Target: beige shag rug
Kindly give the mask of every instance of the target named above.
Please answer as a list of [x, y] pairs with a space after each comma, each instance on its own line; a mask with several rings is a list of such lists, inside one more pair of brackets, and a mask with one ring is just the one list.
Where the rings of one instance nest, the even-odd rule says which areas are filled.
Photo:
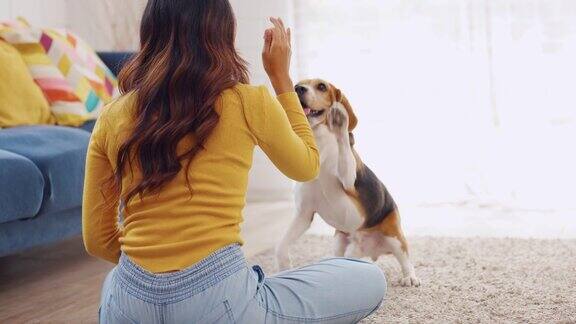
[[[362, 323], [576, 323], [576, 240], [501, 239], [417, 237], [409, 240], [414, 265], [423, 285], [418, 288], [407, 288], [399, 286], [400, 271], [397, 261], [391, 256], [382, 256], [377, 263], [384, 271], [388, 280], [388, 291], [385, 303], [376, 313]], [[304, 236], [291, 249], [293, 265], [300, 266], [330, 256], [332, 251], [332, 237]], [[268, 275], [276, 272], [272, 250], [251, 258], [252, 263], [261, 265]]]

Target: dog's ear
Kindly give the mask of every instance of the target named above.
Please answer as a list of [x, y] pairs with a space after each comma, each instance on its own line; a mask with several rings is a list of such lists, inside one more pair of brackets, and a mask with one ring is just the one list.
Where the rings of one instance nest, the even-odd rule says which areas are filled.
[[335, 90], [335, 99], [336, 101], [341, 103], [345, 108], [348, 114], [349, 118], [349, 124], [348, 129], [350, 133], [357, 125], [358, 124], [358, 120], [348, 100], [342, 92], [342, 91], [337, 88], [333, 86]]

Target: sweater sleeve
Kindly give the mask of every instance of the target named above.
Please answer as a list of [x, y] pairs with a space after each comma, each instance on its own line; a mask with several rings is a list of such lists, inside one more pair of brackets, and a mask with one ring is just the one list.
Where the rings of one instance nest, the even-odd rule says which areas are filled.
[[103, 114], [96, 123], [91, 137], [87, 155], [83, 197], [82, 224], [82, 230], [83, 238], [86, 250], [91, 255], [104, 259], [113, 263], [118, 263], [120, 255], [120, 231], [118, 227], [118, 207], [119, 197], [114, 197], [115, 194], [107, 181], [113, 177], [113, 168], [104, 150], [106, 139], [104, 132], [106, 128]]
[[272, 97], [266, 87], [262, 86], [257, 89], [256, 99], [250, 101], [250, 105], [244, 109], [248, 124], [260, 147], [280, 171], [291, 179], [302, 182], [313, 180], [319, 173], [319, 153], [309, 124], [296, 93], [292, 92], [280, 95], [276, 98]]

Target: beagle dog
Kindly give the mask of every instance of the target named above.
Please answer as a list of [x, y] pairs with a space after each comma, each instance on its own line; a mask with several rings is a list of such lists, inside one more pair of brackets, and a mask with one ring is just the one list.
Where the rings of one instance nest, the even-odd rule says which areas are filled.
[[369, 257], [375, 262], [381, 254], [393, 254], [400, 264], [403, 275], [400, 282], [402, 286], [419, 286], [420, 282], [416, 275], [409, 257], [408, 245], [401, 228], [399, 212], [397, 206], [387, 189], [370, 169], [361, 160], [354, 148], [354, 137], [352, 133], [358, 121], [350, 104], [341, 91], [328, 82], [318, 79], [300, 81], [295, 88], [312, 129], [320, 152], [320, 173], [316, 179], [305, 183], [298, 183], [295, 192], [295, 197], [297, 214], [281, 241], [276, 248], [277, 263], [280, 270], [290, 268], [289, 246], [299, 238], [310, 226], [315, 214], [319, 214], [325, 222], [335, 228], [335, 255], [356, 258]]

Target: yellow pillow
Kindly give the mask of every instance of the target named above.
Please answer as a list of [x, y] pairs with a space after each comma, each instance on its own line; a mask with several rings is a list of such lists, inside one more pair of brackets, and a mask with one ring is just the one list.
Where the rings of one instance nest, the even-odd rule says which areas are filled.
[[49, 104], [40, 89], [31, 76], [27, 66], [20, 54], [12, 45], [0, 40], [0, 127], [10, 127], [26, 125], [49, 124], [54, 124], [55, 120], [51, 112]]

